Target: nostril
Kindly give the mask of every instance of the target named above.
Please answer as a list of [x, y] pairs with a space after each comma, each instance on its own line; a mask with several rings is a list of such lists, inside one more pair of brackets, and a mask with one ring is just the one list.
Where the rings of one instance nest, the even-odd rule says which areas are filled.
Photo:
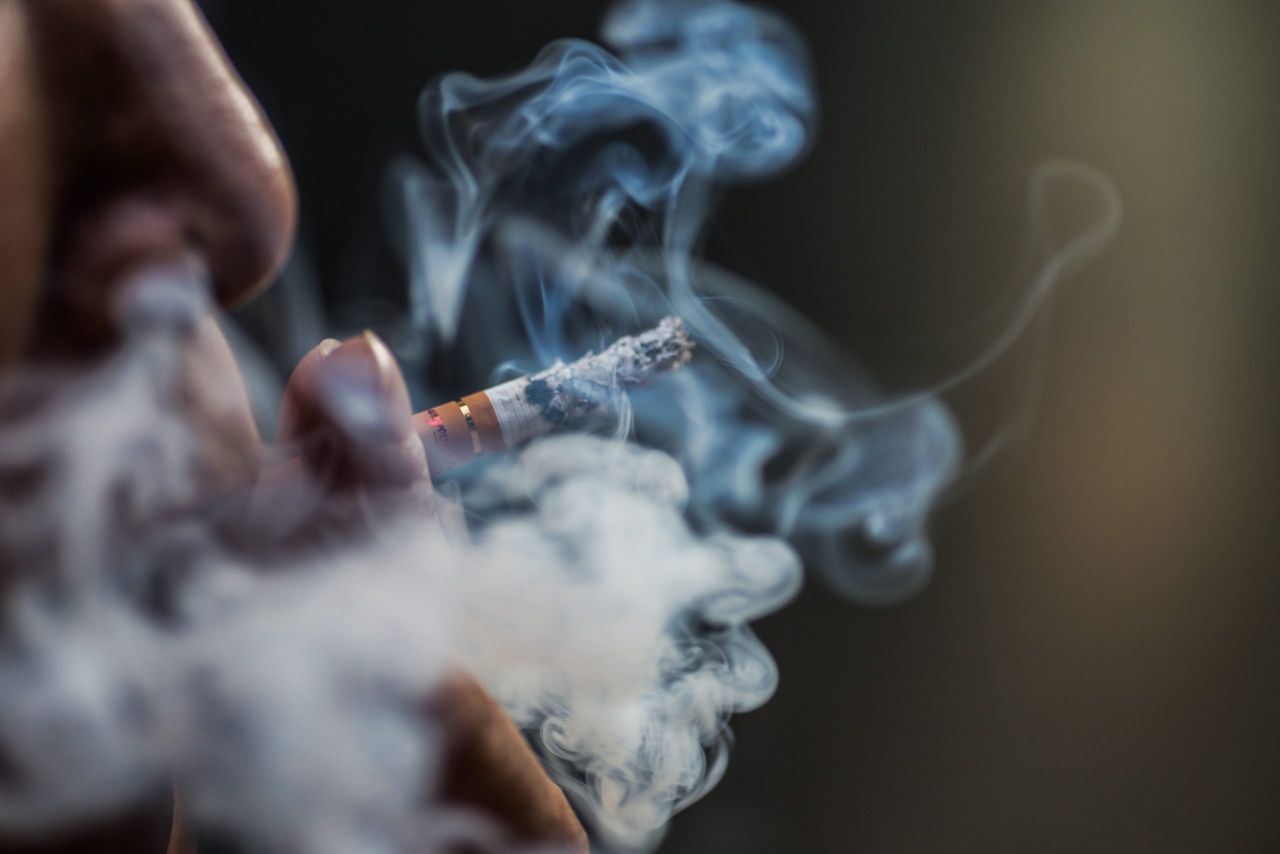
[[180, 337], [191, 336], [209, 313], [209, 289], [207, 268], [197, 253], [188, 253], [181, 257], [161, 260], [129, 272], [123, 277], [114, 297], [113, 314], [116, 325], [130, 335], [159, 334]]

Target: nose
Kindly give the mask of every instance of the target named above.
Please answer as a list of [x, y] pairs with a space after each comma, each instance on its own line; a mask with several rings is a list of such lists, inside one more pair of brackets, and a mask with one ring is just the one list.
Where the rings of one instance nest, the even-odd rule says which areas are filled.
[[296, 200], [291, 174], [280, 146], [263, 113], [238, 78], [204, 20], [189, 0], [37, 0], [31, 6], [45, 59], [44, 80], [54, 128], [57, 200], [53, 267], [74, 304], [100, 307], [113, 285], [141, 266], [196, 251], [210, 272], [216, 296], [225, 306], [243, 302], [269, 281], [285, 260], [295, 228]]

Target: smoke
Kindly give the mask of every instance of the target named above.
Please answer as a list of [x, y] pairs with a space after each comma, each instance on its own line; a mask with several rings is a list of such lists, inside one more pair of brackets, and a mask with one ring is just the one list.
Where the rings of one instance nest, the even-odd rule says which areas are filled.
[[[27, 417], [7, 420], [0, 438], [5, 471], [34, 463], [42, 472], [40, 485], [4, 501], [0, 532], [6, 555], [26, 555], [30, 575], [4, 598], [6, 642], [0, 660], [0, 740], [11, 784], [0, 792], [0, 826], [42, 829], [124, 807], [174, 775], [191, 812], [206, 826], [227, 828], [256, 850], [403, 851], [417, 828], [449, 827], [449, 816], [426, 802], [439, 739], [420, 708], [447, 668], [465, 666], [480, 674], [521, 724], [539, 729], [546, 749], [620, 843], [641, 846], [678, 806], [702, 793], [719, 769], [707, 764], [706, 746], [723, 739], [726, 715], [764, 703], [777, 681], [772, 662], [744, 624], [791, 598], [800, 580], [796, 555], [778, 540], [693, 531], [683, 516], [690, 492], [681, 468], [665, 454], [594, 436], [559, 436], [539, 443], [474, 484], [470, 502], [490, 511], [487, 523], [451, 541], [420, 517], [383, 504], [375, 535], [336, 551], [292, 553], [283, 566], [257, 548], [244, 553], [217, 532], [236, 513], [229, 495], [190, 514], [205, 449], [193, 443], [178, 372], [195, 318], [144, 325], [109, 363], [82, 379], [51, 383], [66, 390]], [[254, 522], [238, 521], [237, 542], [290, 533], [296, 506], [314, 501], [315, 484], [300, 484], [278, 512], [258, 510]]]
[[[772, 13], [727, 2], [623, 2], [605, 20], [605, 48], [578, 40], [553, 43], [523, 72], [491, 81], [453, 73], [427, 89], [419, 108], [429, 158], [395, 168], [411, 303], [401, 331], [417, 398], [435, 403], [431, 357], [447, 353], [452, 371], [494, 381], [582, 354], [675, 313], [699, 343], [695, 363], [636, 395], [596, 433], [553, 436], [463, 472], [441, 504], [444, 527], [390, 493], [345, 508], [369, 528], [358, 538], [314, 531], [306, 511], [326, 501], [319, 483], [302, 482], [250, 514], [244, 490], [208, 491], [218, 443], [193, 423], [181, 366], [209, 311], [198, 274], [178, 271], [147, 276], [127, 299], [125, 343], [91, 372], [25, 372], [8, 380], [0, 429], [0, 489], [0, 550], [8, 577], [0, 605], [0, 827], [61, 826], [123, 806], [174, 776], [196, 821], [231, 832], [253, 850], [396, 852], [486, 833], [432, 800], [443, 738], [421, 708], [451, 668], [473, 671], [531, 738], [545, 763], [610, 848], [641, 850], [655, 846], [671, 816], [713, 788], [725, 769], [729, 715], [764, 704], [778, 684], [775, 664], [747, 626], [794, 596], [805, 564], [855, 600], [882, 604], [911, 595], [932, 572], [927, 514], [961, 469], [960, 433], [939, 394], [986, 369], [1025, 329], [1062, 279], [1097, 251], [1116, 227], [1118, 206], [1106, 181], [1079, 166], [1048, 166], [1032, 181], [1033, 222], [1044, 224], [1050, 188], [1071, 182], [1097, 192], [1105, 212], [1095, 225], [1063, 242], [1038, 233], [1042, 263], [1001, 335], [971, 363], [931, 390], [890, 396], [780, 300], [698, 258], [704, 230], [721, 188], [780, 174], [808, 150], [818, 111], [803, 45], [791, 27]], [[249, 391], [255, 400], [278, 396], [278, 386], [250, 362]]]
[[[1085, 167], [1058, 161], [1041, 166], [1031, 178], [1028, 202], [1036, 267], [999, 334], [979, 355], [931, 388], [896, 396], [886, 394], [817, 328], [776, 297], [700, 259], [699, 248], [717, 196], [726, 185], [774, 176], [804, 156], [818, 123], [816, 100], [802, 40], [787, 23], [770, 12], [729, 2], [653, 0], [618, 4], [607, 18], [602, 33], [617, 52], [574, 39], [553, 43], [519, 74], [491, 80], [451, 73], [425, 91], [419, 109], [428, 162], [401, 162], [395, 176], [404, 212], [403, 241], [409, 266], [412, 340], [434, 339], [451, 354], [451, 366], [498, 367], [491, 380], [574, 356], [671, 313], [681, 316], [708, 357], [623, 417], [618, 430], [672, 453], [689, 476], [692, 515], [779, 534], [802, 549], [810, 565], [855, 600], [888, 603], [911, 595], [928, 579], [933, 563], [925, 525], [929, 510], [959, 472], [962, 442], [941, 395], [981, 374], [1014, 344], [1050, 300], [1058, 283], [1096, 255], [1118, 227], [1119, 203], [1109, 181]], [[1050, 215], [1055, 191], [1083, 188], [1098, 209], [1091, 224], [1062, 240], [1053, 235]], [[521, 318], [517, 329], [503, 326], [512, 314]]]
[[6, 421], [0, 433], [0, 462], [9, 485], [15, 472], [37, 472], [27, 489], [5, 492], [0, 508], [0, 546], [13, 575], [3, 600], [4, 642], [0, 657], [0, 749], [6, 772], [0, 794], [0, 827], [34, 830], [71, 824], [128, 806], [174, 777], [194, 814], [209, 826], [231, 828], [259, 850], [403, 851], [392, 837], [415, 812], [434, 750], [430, 729], [409, 714], [440, 677], [448, 621], [436, 612], [431, 579], [417, 555], [432, 553], [432, 537], [417, 525], [394, 551], [366, 543], [343, 552], [297, 558], [287, 572], [233, 549], [217, 531], [247, 495], [201, 497], [209, 451], [192, 422], [181, 367], [206, 312], [199, 284], [171, 275], [148, 275], [134, 301], [146, 310], [118, 354], [83, 376], [18, 376], [5, 399], [30, 402], [40, 387], [59, 391]]

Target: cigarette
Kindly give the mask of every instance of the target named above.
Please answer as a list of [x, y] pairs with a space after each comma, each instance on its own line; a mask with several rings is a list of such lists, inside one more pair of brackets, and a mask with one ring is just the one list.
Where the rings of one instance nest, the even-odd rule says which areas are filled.
[[424, 445], [432, 476], [438, 477], [481, 456], [519, 446], [559, 428], [607, 415], [616, 396], [626, 389], [641, 386], [690, 362], [695, 346], [680, 318], [666, 317], [654, 329], [620, 339], [599, 353], [589, 353], [571, 364], [558, 363], [547, 369], [431, 408], [414, 417], [414, 428]]

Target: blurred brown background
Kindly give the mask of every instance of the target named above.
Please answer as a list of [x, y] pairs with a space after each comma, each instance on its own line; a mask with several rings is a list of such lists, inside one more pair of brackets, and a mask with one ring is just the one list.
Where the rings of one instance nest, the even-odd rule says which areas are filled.
[[[1280, 851], [1280, 687], [1280, 466], [1280, 335], [1280, 3], [1164, 0], [841, 3], [804, 0], [779, 5], [810, 38], [826, 117], [817, 149], [796, 173], [731, 195], [712, 246], [717, 258], [780, 291], [897, 382], [935, 377], [982, 345], [984, 310], [1015, 284], [1026, 221], [1022, 198], [1029, 169], [1048, 156], [1068, 156], [1104, 169], [1117, 183], [1127, 210], [1122, 233], [1102, 259], [1067, 285], [1047, 322], [996, 371], [955, 399], [976, 442], [1016, 419], [1039, 350], [1038, 413], [1028, 436], [1000, 456], [937, 516], [938, 578], [917, 600], [885, 611], [853, 607], [812, 584], [798, 603], [760, 627], [784, 674], [776, 700], [734, 724], [739, 743], [722, 787], [677, 821], [664, 851]], [[387, 155], [413, 148], [413, 103], [422, 82], [451, 67], [490, 73], [522, 66], [551, 37], [592, 34], [602, 5], [596, 2], [444, 4], [410, 0], [334, 3], [311, 0], [208, 0], [211, 17], [280, 128], [302, 181], [306, 237], [322, 284], [335, 295], [377, 266], [377, 182]]]

